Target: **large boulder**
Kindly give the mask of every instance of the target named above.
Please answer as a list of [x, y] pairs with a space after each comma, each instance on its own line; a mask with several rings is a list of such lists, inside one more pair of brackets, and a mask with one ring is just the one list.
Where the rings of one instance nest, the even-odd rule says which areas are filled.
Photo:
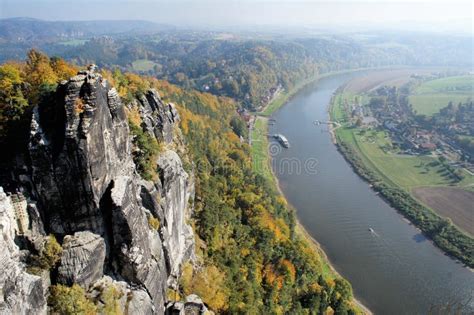
[[208, 309], [200, 297], [194, 294], [191, 294], [186, 297], [184, 301], [179, 301], [170, 303], [167, 307], [166, 312], [167, 315], [214, 315], [214, 312], [208, 310]]
[[[128, 306], [127, 308], [128, 314], [141, 315], [152, 315], [158, 313], [155, 309], [151, 300], [148, 294], [143, 290], [136, 289], [136, 290], [131, 291], [130, 295], [130, 299], [128, 302]], [[162, 311], [160, 308], [160, 314]]]
[[104, 305], [105, 302], [104, 295], [110, 295], [111, 290], [113, 290], [116, 299], [114, 301], [123, 314], [146, 315], [160, 314], [161, 312], [156, 310], [155, 306], [150, 296], [143, 288], [139, 288], [124, 281], [115, 280], [108, 276], [104, 276], [90, 287], [88, 294], [92, 299], [97, 300], [100, 304]]
[[64, 238], [60, 265], [58, 269], [58, 281], [64, 284], [71, 285], [75, 283], [87, 288], [90, 284], [96, 281], [102, 277], [103, 273], [106, 250], [104, 239], [98, 235], [88, 231], [77, 232], [72, 236], [69, 235]]

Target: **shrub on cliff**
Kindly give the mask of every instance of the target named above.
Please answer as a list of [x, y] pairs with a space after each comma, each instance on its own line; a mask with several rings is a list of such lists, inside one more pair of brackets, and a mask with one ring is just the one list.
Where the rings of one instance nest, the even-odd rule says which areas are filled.
[[133, 154], [133, 159], [137, 167], [138, 171], [143, 178], [147, 180], [157, 180], [157, 172], [156, 159], [161, 149], [159, 144], [155, 138], [146, 132], [143, 131], [142, 128], [136, 125], [130, 120], [129, 121], [130, 131], [133, 137], [133, 143], [136, 148]]
[[57, 241], [54, 235], [49, 235], [49, 236], [39, 257], [40, 265], [45, 269], [51, 269], [57, 264], [61, 257], [62, 249], [61, 245]]
[[62, 249], [61, 245], [58, 243], [54, 235], [50, 234], [47, 238], [42, 249], [38, 255], [33, 255], [30, 260], [30, 263], [27, 269], [29, 273], [38, 275], [42, 273], [43, 270], [50, 270], [54, 268], [59, 261], [61, 257]]
[[69, 287], [62, 285], [54, 285], [50, 287], [50, 295], [48, 298], [48, 305], [50, 306], [52, 314], [71, 315], [92, 315], [97, 313], [97, 309], [93, 302], [86, 297], [85, 292], [79, 285], [75, 284], [71, 287]]

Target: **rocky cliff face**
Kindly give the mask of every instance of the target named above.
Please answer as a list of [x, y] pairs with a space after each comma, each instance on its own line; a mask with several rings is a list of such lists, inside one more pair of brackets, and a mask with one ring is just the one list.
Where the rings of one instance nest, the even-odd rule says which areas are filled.
[[25, 265], [22, 261], [22, 253], [15, 242], [15, 237], [19, 232], [11, 199], [6, 195], [0, 186], [0, 265], [2, 270], [0, 272], [0, 314], [23, 314], [46, 313], [46, 303], [45, 296], [47, 289], [48, 283], [39, 276], [30, 274], [25, 271]]
[[[30, 215], [30, 230], [23, 236], [33, 243], [43, 234], [37, 227], [33, 233], [32, 227], [39, 225], [59, 239], [63, 248], [59, 265], [51, 278], [51, 282], [70, 285], [76, 282], [91, 293], [112, 285], [123, 293], [122, 309], [144, 314], [165, 312], [166, 288], [176, 286], [182, 264], [194, 255], [193, 231], [187, 223], [191, 211], [194, 194], [193, 176], [185, 171], [177, 151], [183, 152], [183, 143], [178, 126], [179, 116], [173, 104], [164, 104], [156, 91], [151, 90], [133, 104], [139, 108], [143, 130], [156, 138], [163, 148], [155, 162], [161, 174], [156, 182], [144, 180], [138, 173], [132, 157], [133, 146], [124, 105], [117, 93], [92, 67], [59, 85], [56, 94], [56, 103], [34, 108], [29, 149], [31, 164], [25, 188], [30, 201], [35, 201], [39, 212], [38, 222], [32, 224], [34, 216]], [[0, 311], [7, 313], [46, 313], [47, 280], [28, 274], [20, 262], [18, 246], [14, 243], [17, 223], [9, 204], [9, 196], [0, 195], [0, 209], [1, 231], [4, 236], [0, 244], [0, 258], [2, 266], [9, 266], [16, 271], [7, 276], [0, 272], [0, 285], [3, 289], [4, 302], [0, 301]], [[149, 224], [150, 220], [160, 223], [158, 228]], [[23, 296], [30, 296], [32, 301], [22, 301]]]

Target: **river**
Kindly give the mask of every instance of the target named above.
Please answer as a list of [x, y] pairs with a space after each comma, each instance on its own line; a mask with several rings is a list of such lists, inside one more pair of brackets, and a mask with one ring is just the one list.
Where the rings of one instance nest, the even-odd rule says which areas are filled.
[[[318, 241], [339, 273], [351, 282], [356, 297], [376, 314], [427, 314], [432, 307], [437, 308], [446, 303], [465, 303], [474, 293], [474, 273], [445, 255], [399, 214], [371, 190], [368, 184], [358, 177], [337, 150], [325, 125], [315, 126], [314, 120], [328, 121], [327, 111], [331, 96], [338, 87], [361, 73], [352, 73], [327, 77], [303, 90], [272, 116], [277, 122], [269, 127], [271, 133], [281, 133], [287, 137], [291, 145], [289, 149], [280, 149], [275, 143], [271, 144], [272, 165], [286, 199], [295, 207], [299, 220], [312, 237]], [[474, 312], [474, 299], [463, 308], [466, 313]]]

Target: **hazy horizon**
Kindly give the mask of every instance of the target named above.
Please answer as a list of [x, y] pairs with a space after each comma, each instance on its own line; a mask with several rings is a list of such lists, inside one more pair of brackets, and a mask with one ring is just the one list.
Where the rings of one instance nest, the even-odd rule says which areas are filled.
[[188, 27], [294, 27], [327, 28], [346, 30], [358, 29], [405, 30], [473, 33], [472, 3], [467, 1], [425, 0], [413, 2], [405, 0], [361, 1], [351, 0], [327, 2], [319, 1], [260, 0], [255, 2], [249, 0], [237, 1], [231, 0], [215, 1], [161, 0], [157, 1], [149, 0], [134, 1], [126, 0], [113, 1], [109, 0], [94, 1], [90, 0], [75, 1], [43, 0], [2, 0], [0, 6], [0, 18], [27, 17], [49, 20], [145, 20], [160, 23]]

